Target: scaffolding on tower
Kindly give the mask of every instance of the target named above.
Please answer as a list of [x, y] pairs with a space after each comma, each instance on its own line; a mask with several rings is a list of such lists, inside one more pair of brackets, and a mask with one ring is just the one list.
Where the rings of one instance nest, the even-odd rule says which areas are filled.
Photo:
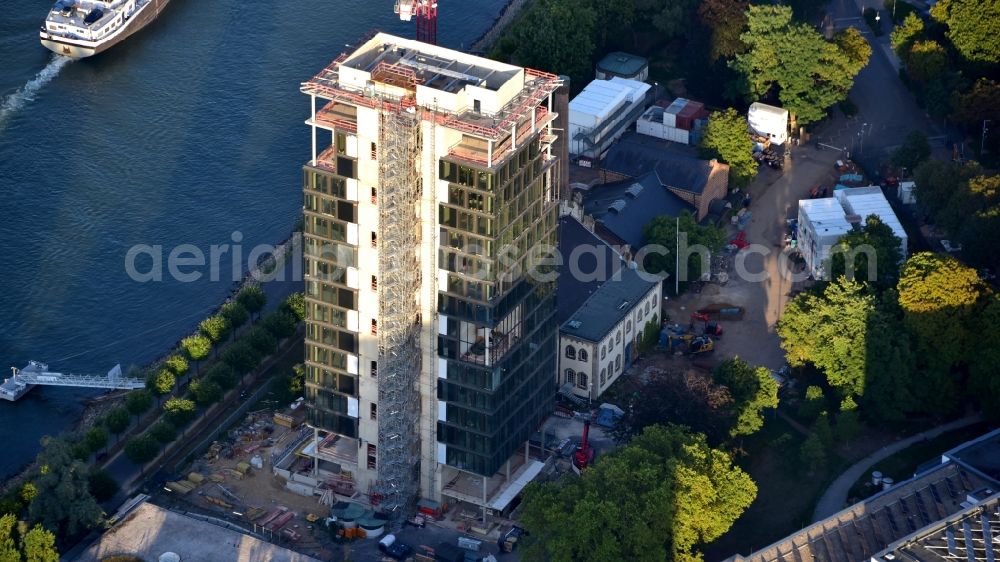
[[397, 0], [394, 9], [402, 21], [409, 21], [416, 16], [416, 40], [431, 44], [437, 44], [437, 15], [438, 5], [437, 0]]
[[420, 114], [408, 103], [387, 103], [382, 105], [379, 115], [379, 187], [377, 195], [379, 214], [379, 276], [378, 293], [380, 325], [377, 333], [379, 346], [378, 377], [378, 396], [379, 402], [377, 479], [369, 495], [378, 500], [379, 507], [394, 519], [402, 518], [416, 502], [419, 467], [419, 421], [420, 399], [418, 382], [422, 364], [419, 343], [420, 326], [419, 307], [420, 271], [417, 254], [420, 244], [418, 204], [421, 198], [420, 157]]

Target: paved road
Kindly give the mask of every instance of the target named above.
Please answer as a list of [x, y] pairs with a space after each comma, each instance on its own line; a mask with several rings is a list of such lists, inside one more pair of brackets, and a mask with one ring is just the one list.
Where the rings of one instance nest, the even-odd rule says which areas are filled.
[[830, 127], [817, 137], [820, 142], [845, 148], [855, 160], [861, 163], [869, 170], [876, 170], [879, 162], [885, 160], [894, 148], [900, 145], [907, 134], [918, 129], [931, 137], [934, 148], [943, 149], [946, 141], [945, 132], [925, 114], [898, 76], [898, 61], [889, 46], [890, 18], [888, 14], [882, 14], [883, 35], [876, 37], [860, 17], [862, 6], [881, 5], [880, 0], [834, 0], [828, 8], [838, 28], [855, 27], [861, 31], [872, 47], [872, 54], [868, 64], [859, 74], [850, 93], [850, 98], [858, 108], [858, 114], [844, 123]]
[[875, 464], [919, 442], [936, 437], [949, 431], [962, 428], [977, 423], [982, 420], [981, 416], [976, 415], [954, 421], [912, 436], [882, 448], [854, 464], [838, 477], [823, 494], [816, 507], [813, 516], [813, 522], [818, 521], [834, 514], [843, 509], [847, 501], [850, 489], [856, 481], [860, 478]]

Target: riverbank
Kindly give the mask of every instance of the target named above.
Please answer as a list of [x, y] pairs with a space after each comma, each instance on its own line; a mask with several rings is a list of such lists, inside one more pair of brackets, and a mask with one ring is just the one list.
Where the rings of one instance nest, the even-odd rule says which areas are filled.
[[475, 41], [470, 45], [469, 52], [475, 54], [484, 54], [488, 52], [519, 13], [531, 0], [510, 0], [499, 15], [485, 32]]

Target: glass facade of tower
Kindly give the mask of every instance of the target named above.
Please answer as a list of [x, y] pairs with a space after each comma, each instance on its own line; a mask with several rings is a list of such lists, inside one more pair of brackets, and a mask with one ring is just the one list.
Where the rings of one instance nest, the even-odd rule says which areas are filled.
[[446, 361], [446, 378], [438, 379], [438, 399], [446, 403], [444, 419], [438, 422], [437, 440], [446, 445], [446, 464], [487, 476], [494, 474], [528, 439], [551, 409], [555, 391], [556, 332], [555, 317], [555, 274], [552, 268], [534, 268], [537, 274], [528, 274], [541, 249], [555, 248], [558, 214], [556, 198], [557, 172], [537, 137], [490, 170], [442, 159], [438, 177], [449, 182], [448, 200], [439, 204], [439, 269], [447, 271], [446, 283], [439, 283], [438, 303], [439, 321], [438, 355]]
[[304, 218], [303, 241], [305, 264], [306, 337], [305, 342], [306, 359], [305, 392], [309, 424], [349, 437], [358, 437], [357, 411], [351, 412], [351, 404], [356, 410], [358, 391], [358, 328], [357, 323], [358, 291], [347, 284], [348, 267], [357, 267], [357, 204], [348, 198], [348, 180], [355, 175], [355, 160], [347, 157], [343, 148], [345, 133], [336, 133], [331, 158], [304, 167]]

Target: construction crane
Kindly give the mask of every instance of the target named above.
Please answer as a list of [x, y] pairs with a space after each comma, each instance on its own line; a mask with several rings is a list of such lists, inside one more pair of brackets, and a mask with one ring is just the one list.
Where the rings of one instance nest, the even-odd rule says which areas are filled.
[[416, 40], [430, 44], [437, 44], [437, 15], [438, 5], [437, 0], [395, 0], [394, 12], [399, 15], [401, 21], [410, 21], [415, 15], [416, 19]]

